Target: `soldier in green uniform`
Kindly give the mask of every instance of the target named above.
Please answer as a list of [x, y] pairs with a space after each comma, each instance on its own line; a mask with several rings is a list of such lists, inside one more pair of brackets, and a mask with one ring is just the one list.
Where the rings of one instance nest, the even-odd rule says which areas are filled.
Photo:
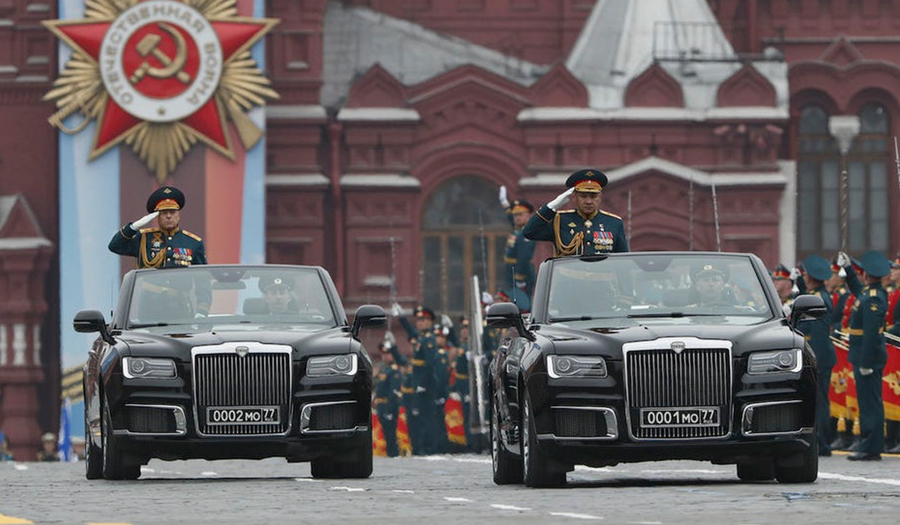
[[383, 430], [386, 444], [386, 452], [388, 457], [396, 457], [399, 453], [396, 435], [397, 425], [401, 400], [402, 376], [399, 365], [394, 360], [391, 352], [392, 344], [389, 340], [379, 345], [379, 349], [382, 353], [382, 361], [380, 370], [376, 378], [374, 406]]
[[510, 289], [515, 287], [523, 291], [529, 298], [533, 295], [536, 276], [533, 260], [535, 245], [534, 241], [526, 238], [523, 232], [525, 226], [534, 212], [534, 208], [529, 202], [519, 199], [515, 200], [511, 203], [507, 200], [505, 186], [500, 187], [500, 202], [506, 211], [507, 217], [513, 229], [507, 239], [504, 262], [504, 289]]
[[[596, 169], [584, 169], [575, 172], [569, 176], [566, 182], [567, 190], [539, 209], [530, 219], [524, 228], [524, 235], [526, 239], [550, 241], [554, 243], [554, 256], [559, 257], [569, 255], [588, 255], [613, 252], [628, 252], [629, 248], [622, 219], [618, 216], [600, 209], [602, 191], [608, 181], [607, 176]], [[574, 199], [575, 210], [562, 210], [558, 209], [571, 197]]]
[[435, 420], [433, 430], [434, 434], [425, 438], [432, 443], [431, 453], [445, 453], [449, 451], [449, 442], [447, 434], [445, 418], [446, 411], [446, 401], [450, 393], [451, 365], [447, 346], [450, 329], [444, 325], [438, 324], [433, 327], [433, 331], [436, 347], [434, 366], [434, 392], [433, 396]]
[[849, 360], [852, 365], [857, 389], [860, 423], [860, 443], [857, 451], [847, 458], [853, 461], [871, 461], [880, 460], [884, 444], [884, 409], [882, 397], [882, 377], [887, 358], [884, 334], [885, 319], [887, 308], [887, 297], [880, 280], [890, 272], [890, 262], [878, 251], [868, 251], [860, 258], [865, 286], [861, 284], [848, 256], [842, 252], [838, 257], [839, 264], [845, 268], [847, 275], [847, 284], [856, 297], [849, 325]]
[[[184, 207], [185, 197], [181, 191], [171, 186], [164, 186], [153, 192], [147, 200], [147, 215], [131, 223], [125, 225], [114, 235], [109, 244], [109, 250], [116, 254], [137, 257], [137, 268], [156, 268], [186, 266], [207, 263], [203, 240], [197, 235], [180, 228], [180, 210]], [[155, 217], [158, 227], [145, 228]]]
[[825, 281], [832, 277], [830, 262], [818, 255], [811, 255], [803, 261], [804, 272], [797, 282], [800, 292], [821, 296], [826, 309], [826, 314], [820, 318], [800, 321], [798, 327], [816, 355], [818, 375], [819, 379], [816, 400], [816, 424], [818, 431], [818, 453], [822, 456], [830, 456], [832, 436], [829, 431], [831, 427], [830, 414], [829, 392], [832, 369], [836, 363], [836, 351], [830, 338], [831, 330], [832, 303], [831, 294], [826, 290]]

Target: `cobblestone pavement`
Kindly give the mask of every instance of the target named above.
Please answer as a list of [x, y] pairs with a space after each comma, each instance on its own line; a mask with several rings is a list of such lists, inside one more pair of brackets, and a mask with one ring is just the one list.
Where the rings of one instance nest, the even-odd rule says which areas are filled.
[[0, 525], [24, 523], [47, 524], [164, 524], [423, 523], [430, 525], [458, 521], [484, 523], [580, 523], [592, 521], [606, 523], [660, 525], [675, 523], [745, 524], [858, 523], [894, 522], [900, 513], [900, 456], [886, 456], [882, 462], [852, 463], [839, 455], [821, 459], [819, 479], [815, 484], [785, 485], [774, 482], [748, 483], [738, 481], [734, 467], [687, 461], [630, 464], [601, 469], [578, 468], [568, 475], [568, 485], [565, 489], [542, 490], [492, 484], [490, 458], [482, 455], [437, 456], [421, 458], [376, 458], [373, 477], [363, 480], [312, 480], [308, 464], [289, 464], [279, 458], [259, 461], [151, 461], [138, 481], [86, 481], [83, 475], [83, 464], [23, 463], [0, 463]]

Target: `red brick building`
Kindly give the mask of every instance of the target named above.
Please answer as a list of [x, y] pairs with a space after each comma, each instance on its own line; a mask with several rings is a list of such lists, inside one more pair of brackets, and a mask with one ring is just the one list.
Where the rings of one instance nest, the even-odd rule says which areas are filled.
[[[898, 248], [898, 184], [893, 145], [900, 109], [900, 2], [876, 0], [631, 0], [446, 0], [269, 0], [267, 15], [283, 20], [266, 41], [268, 73], [282, 99], [267, 107], [267, 261], [323, 265], [332, 273], [350, 309], [363, 302], [388, 303], [395, 277], [397, 298], [406, 305], [422, 300], [441, 310], [460, 313], [468, 292], [463, 283], [474, 273], [496, 288], [508, 226], [496, 200], [499, 185], [539, 205], [559, 193], [567, 173], [589, 165], [611, 175], [603, 206], [624, 217], [634, 250], [676, 249], [753, 251], [769, 265], [792, 263], [810, 253], [832, 254], [840, 247], [839, 175], [843, 166], [849, 173], [850, 250], [879, 249], [892, 256]], [[56, 3], [11, 0], [0, 11], [0, 73], [0, 196], [14, 196], [19, 209], [30, 208], [34, 227], [51, 245], [38, 251], [48, 262], [33, 265], [28, 278], [44, 298], [24, 308], [12, 295], [0, 294], [0, 353], [0, 427], [11, 420], [10, 404], [27, 407], [38, 423], [28, 434], [56, 426], [58, 374], [59, 330], [70, 329], [58, 313], [58, 211], [61, 199], [56, 168], [56, 132], [45, 122], [53, 108], [42, 100], [58, 70], [56, 44], [39, 21], [58, 18]], [[14, 347], [24, 345], [40, 354], [40, 363], [16, 364]], [[853, 117], [846, 152], [835, 139], [841, 117]], [[12, 402], [14, 385], [32, 384], [26, 400]], [[14, 334], [23, 314], [31, 325], [24, 340]]]

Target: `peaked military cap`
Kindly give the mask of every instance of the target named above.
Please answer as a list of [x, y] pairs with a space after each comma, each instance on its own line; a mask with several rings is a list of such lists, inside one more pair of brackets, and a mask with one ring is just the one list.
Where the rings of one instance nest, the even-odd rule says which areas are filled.
[[727, 269], [717, 264], [706, 263], [698, 265], [693, 268], [692, 275], [692, 281], [696, 281], [708, 275], [718, 275], [727, 281], [729, 273]]
[[420, 305], [415, 308], [414, 313], [415, 318], [424, 318], [432, 320], [435, 318], [434, 312], [430, 309], [421, 305]]
[[602, 188], [606, 186], [608, 182], [608, 178], [605, 174], [598, 170], [589, 168], [580, 170], [573, 173], [566, 179], [566, 188], [575, 188], [575, 192], [596, 193], [600, 193]]
[[816, 255], [809, 255], [803, 262], [804, 269], [809, 276], [820, 281], [824, 281], [830, 278], [833, 274], [831, 264], [823, 257]]
[[878, 278], [886, 276], [890, 271], [890, 262], [881, 252], [875, 251], [868, 251], [862, 255], [860, 262], [864, 271], [870, 276]]
[[772, 272], [772, 279], [790, 279], [790, 272], [785, 265], [779, 263]]
[[259, 279], [259, 289], [264, 292], [270, 288], [278, 286], [287, 288], [287, 290], [293, 290], [293, 285], [292, 280], [279, 276], [264, 276]]
[[183, 208], [185, 203], [185, 197], [183, 193], [175, 187], [169, 186], [163, 186], [152, 193], [148, 199], [147, 204], [147, 211], [150, 212], [166, 210], [179, 210]]
[[527, 201], [523, 199], [515, 199], [511, 204], [511, 213], [517, 213], [521, 212], [534, 213], [534, 206]]

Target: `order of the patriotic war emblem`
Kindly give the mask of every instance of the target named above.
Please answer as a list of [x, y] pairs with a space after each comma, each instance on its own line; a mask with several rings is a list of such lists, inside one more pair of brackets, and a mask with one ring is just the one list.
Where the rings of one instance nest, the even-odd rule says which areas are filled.
[[48, 121], [68, 134], [78, 133], [95, 119], [97, 123], [89, 159], [95, 158], [122, 141], [129, 146], [161, 180], [174, 169], [191, 147], [198, 142], [204, 143], [231, 159], [235, 157], [227, 121], [233, 124], [245, 149], [253, 147], [263, 134], [245, 112], [278, 97], [250, 54], [250, 48], [276, 24], [278, 20], [238, 17], [235, 0], [125, 0], [87, 0], [84, 19], [47, 21], [43, 23], [73, 50], [71, 57], [45, 99], [54, 101], [58, 109]]

